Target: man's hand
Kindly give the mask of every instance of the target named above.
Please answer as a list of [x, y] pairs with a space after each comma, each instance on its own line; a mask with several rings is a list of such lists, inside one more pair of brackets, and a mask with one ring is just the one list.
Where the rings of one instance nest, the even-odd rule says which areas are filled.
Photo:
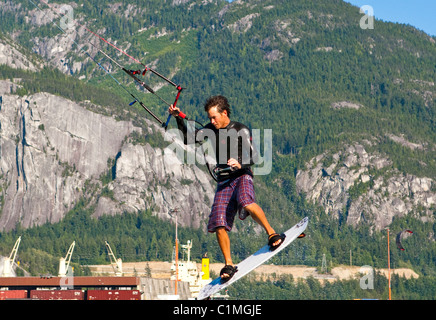
[[171, 103], [171, 105], [168, 110], [168, 111], [171, 115], [175, 117], [178, 116], [181, 111], [180, 110], [178, 107], [174, 107]]
[[228, 160], [227, 165], [228, 165], [233, 168], [241, 169], [242, 166], [241, 165], [236, 159], [232, 158]]

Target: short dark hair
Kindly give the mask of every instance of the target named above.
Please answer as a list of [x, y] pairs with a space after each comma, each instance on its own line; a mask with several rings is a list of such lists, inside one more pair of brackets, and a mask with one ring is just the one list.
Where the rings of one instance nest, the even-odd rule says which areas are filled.
[[231, 111], [230, 108], [227, 98], [221, 95], [216, 95], [218, 96], [213, 96], [209, 97], [205, 103], [204, 108], [204, 109], [207, 113], [211, 108], [216, 106], [219, 113], [221, 113], [225, 110], [227, 111], [227, 115], [230, 116]]

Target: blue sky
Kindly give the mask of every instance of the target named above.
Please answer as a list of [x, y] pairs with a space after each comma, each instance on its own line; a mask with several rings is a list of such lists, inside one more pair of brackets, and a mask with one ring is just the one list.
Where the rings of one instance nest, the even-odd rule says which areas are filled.
[[436, 0], [346, 0], [344, 1], [360, 7], [364, 5], [369, 5], [373, 7], [374, 11], [374, 15], [376, 19], [380, 19], [384, 21], [395, 22], [409, 24], [431, 35], [436, 36]]

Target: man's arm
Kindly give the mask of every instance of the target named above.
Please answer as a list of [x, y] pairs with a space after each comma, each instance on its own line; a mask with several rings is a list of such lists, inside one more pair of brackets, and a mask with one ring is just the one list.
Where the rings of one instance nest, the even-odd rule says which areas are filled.
[[183, 136], [184, 145], [197, 143], [201, 143], [205, 142], [202, 140], [198, 140], [198, 132], [202, 129], [198, 129], [193, 127], [191, 128], [195, 131], [191, 134], [194, 134], [194, 139], [190, 140], [188, 140], [188, 128], [186, 124], [186, 115], [182, 112], [181, 112], [179, 108], [172, 105], [169, 108], [169, 113], [173, 116], [175, 117], [177, 123], [178, 129], [182, 132]]

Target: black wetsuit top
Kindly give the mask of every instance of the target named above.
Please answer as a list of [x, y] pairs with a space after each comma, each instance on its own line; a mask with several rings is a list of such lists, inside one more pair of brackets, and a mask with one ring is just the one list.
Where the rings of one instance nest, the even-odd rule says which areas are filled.
[[184, 144], [195, 143], [203, 143], [207, 140], [211, 142], [215, 154], [217, 165], [216, 167], [221, 169], [228, 168], [227, 161], [232, 158], [236, 159], [241, 165], [241, 169], [236, 169], [233, 171], [217, 174], [217, 178], [218, 182], [229, 179], [233, 179], [244, 174], [253, 175], [251, 167], [256, 161], [258, 154], [252, 143], [252, 139], [251, 132], [247, 126], [239, 122], [231, 121], [226, 128], [221, 129], [217, 129], [210, 123], [205, 126], [201, 129], [195, 129], [195, 139], [188, 139], [188, 129], [183, 119], [179, 117], [176, 117], [179, 130], [181, 130], [184, 136]]

